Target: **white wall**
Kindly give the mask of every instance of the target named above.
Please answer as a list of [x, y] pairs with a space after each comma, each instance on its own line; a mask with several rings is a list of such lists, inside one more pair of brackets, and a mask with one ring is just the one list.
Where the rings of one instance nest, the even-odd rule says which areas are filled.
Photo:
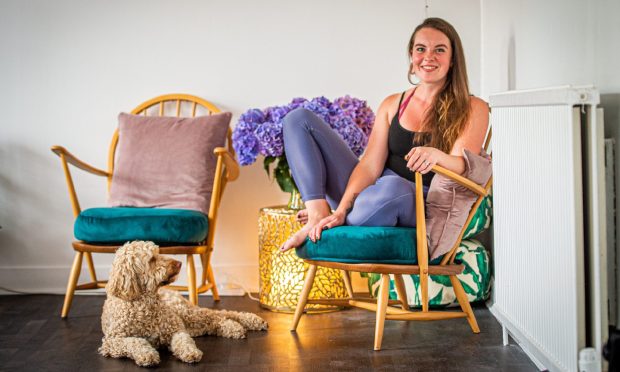
[[[73, 219], [60, 162], [48, 149], [58, 143], [94, 166], [105, 168], [108, 147], [119, 111], [128, 111], [146, 99], [165, 93], [184, 92], [201, 96], [234, 113], [233, 126], [240, 114], [250, 108], [287, 103], [292, 97], [324, 95], [332, 99], [347, 93], [367, 100], [373, 109], [390, 93], [406, 89], [406, 44], [413, 29], [424, 17], [424, 0], [379, 2], [367, 0], [297, 2], [283, 0], [249, 1], [80, 1], [76, 0], [36, 1], [3, 0], [0, 6], [0, 210], [0, 286], [32, 291], [63, 291], [73, 255], [71, 247]], [[258, 287], [257, 209], [286, 202], [288, 196], [268, 181], [260, 163], [242, 169], [241, 177], [225, 191], [212, 262], [219, 282], [239, 282], [255, 291]], [[472, 92], [480, 94], [480, 0], [432, 2], [428, 15], [448, 18], [460, 32], [466, 49]], [[105, 205], [105, 180], [76, 171], [74, 177], [83, 208]], [[98, 271], [108, 272], [111, 257], [99, 256]]]
[[588, 2], [576, 0], [549, 0], [545, 1], [523, 0], [519, 1], [501, 0], [482, 0], [481, 5], [482, 35], [481, 48], [482, 83], [481, 90], [484, 98], [493, 93], [513, 89], [524, 89], [571, 84], [595, 84], [603, 94], [620, 92], [620, 76], [617, 72], [617, 63], [620, 56], [620, 27], [617, 18], [620, 13], [620, 3], [616, 0], [600, 0]]

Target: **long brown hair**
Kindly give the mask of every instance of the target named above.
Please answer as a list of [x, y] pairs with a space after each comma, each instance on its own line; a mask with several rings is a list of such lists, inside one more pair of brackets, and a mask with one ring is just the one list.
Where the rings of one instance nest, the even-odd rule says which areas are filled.
[[418, 31], [424, 28], [432, 28], [441, 32], [447, 36], [450, 41], [452, 50], [451, 63], [444, 86], [434, 99], [424, 119], [423, 126], [431, 135], [428, 145], [449, 153], [457, 139], [463, 132], [468, 122], [470, 110], [470, 103], [468, 83], [464, 53], [460, 37], [452, 25], [440, 18], [428, 18], [415, 28], [408, 45], [408, 54], [410, 59], [413, 50], [415, 37]]

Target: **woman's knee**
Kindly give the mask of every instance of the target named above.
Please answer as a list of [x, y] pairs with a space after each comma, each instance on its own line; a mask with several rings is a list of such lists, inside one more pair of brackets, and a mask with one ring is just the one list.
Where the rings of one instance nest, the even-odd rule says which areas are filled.
[[381, 191], [381, 194], [387, 199], [391, 199], [397, 197], [403, 197], [407, 195], [411, 195], [413, 197], [415, 194], [414, 184], [399, 176], [395, 175], [393, 176], [387, 176], [381, 177], [377, 185]]
[[300, 107], [293, 110], [286, 115], [283, 120], [283, 131], [287, 132], [294, 128], [300, 127], [303, 123], [307, 122], [314, 114], [310, 110]]
[[351, 225], [378, 226], [393, 226], [399, 221], [402, 208], [409, 209], [413, 207], [415, 199], [415, 194], [410, 182], [398, 176], [383, 176], [376, 184], [371, 186], [362, 192], [355, 202], [353, 210], [347, 217], [347, 223]]

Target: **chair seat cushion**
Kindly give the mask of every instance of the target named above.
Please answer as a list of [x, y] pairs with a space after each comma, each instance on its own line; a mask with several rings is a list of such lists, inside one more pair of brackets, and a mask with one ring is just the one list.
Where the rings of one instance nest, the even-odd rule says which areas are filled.
[[296, 251], [299, 258], [323, 261], [329, 261], [349, 263], [374, 263], [397, 264], [408, 264], [413, 265], [417, 263], [416, 239], [416, 229], [404, 227], [377, 227], [355, 226], [341, 226], [323, 231], [321, 239], [314, 243], [307, 239]]
[[135, 240], [149, 240], [158, 244], [181, 243], [200, 243], [206, 238], [208, 231], [208, 217], [198, 211], [179, 209], [147, 208], [117, 207], [110, 208], [93, 208], [82, 211], [74, 223], [74, 235], [79, 240], [92, 243], [122, 243]]

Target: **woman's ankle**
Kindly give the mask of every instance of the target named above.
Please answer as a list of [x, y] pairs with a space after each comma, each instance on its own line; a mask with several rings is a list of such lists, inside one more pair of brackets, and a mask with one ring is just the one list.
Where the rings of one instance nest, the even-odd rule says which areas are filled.
[[327, 199], [313, 199], [315, 200], [310, 200], [304, 203], [306, 207], [308, 214], [308, 222], [312, 224], [316, 223], [325, 217], [331, 214], [331, 208], [326, 200]]

